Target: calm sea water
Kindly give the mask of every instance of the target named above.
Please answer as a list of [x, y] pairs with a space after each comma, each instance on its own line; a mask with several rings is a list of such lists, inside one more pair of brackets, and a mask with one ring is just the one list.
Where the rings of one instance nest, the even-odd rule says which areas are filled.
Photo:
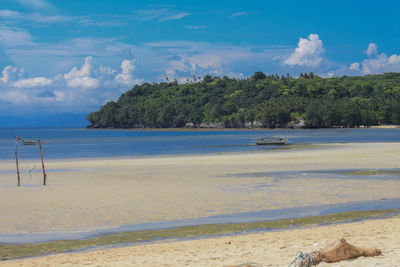
[[[0, 160], [7, 160], [14, 159], [15, 140], [13, 136], [16, 135], [22, 138], [34, 140], [40, 138], [43, 142], [44, 157], [48, 159], [71, 158], [106, 157], [141, 156], [156, 155], [228, 152], [247, 151], [253, 151], [272, 148], [274, 147], [256, 146], [254, 142], [258, 137], [275, 135], [288, 136], [290, 144], [303, 143], [308, 143], [312, 144], [321, 143], [350, 142], [400, 142], [400, 129], [328, 129], [306, 130], [220, 130], [198, 131], [144, 131], [114, 130], [71, 129], [63, 128], [0, 128]], [[39, 154], [37, 146], [20, 146], [19, 153], [20, 158], [37, 158]]]

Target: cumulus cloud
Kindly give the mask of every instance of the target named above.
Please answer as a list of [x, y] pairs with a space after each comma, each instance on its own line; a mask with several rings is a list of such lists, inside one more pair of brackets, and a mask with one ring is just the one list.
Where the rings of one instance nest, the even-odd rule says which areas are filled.
[[96, 67], [93, 63], [93, 57], [86, 57], [83, 64], [79, 67], [74, 66], [69, 72], [56, 74], [52, 77], [33, 77], [27, 78], [23, 77], [24, 70], [16, 67], [6, 66], [3, 70], [0, 79], [0, 101], [2, 109], [7, 108], [7, 105], [21, 105], [20, 110], [32, 108], [39, 106], [54, 110], [58, 110], [62, 109], [76, 112], [93, 110], [108, 101], [116, 98], [123, 92], [128, 90], [135, 84], [144, 81], [135, 77], [135, 60], [123, 60], [121, 64], [121, 70], [115, 70], [108, 66], [102, 66]]
[[90, 77], [92, 71], [92, 67], [91, 63], [92, 57], [85, 57], [85, 62], [81, 68], [79, 70], [75, 67], [69, 72], [65, 74], [64, 75], [65, 80], [66, 80], [69, 87], [80, 87], [84, 89], [86, 89], [95, 88], [99, 86], [99, 81], [95, 78]]
[[343, 66], [336, 70], [330, 72], [330, 74], [334, 76], [349, 75], [359, 75], [374, 74], [378, 74], [386, 72], [400, 72], [400, 55], [394, 54], [389, 56], [385, 53], [379, 53], [378, 46], [374, 43], [370, 43], [367, 48], [364, 52], [368, 57], [360, 62], [354, 62], [348, 67]]
[[141, 82], [143, 80], [139, 79], [134, 79], [135, 64], [135, 60], [133, 59], [131, 60], [123, 60], [121, 64], [121, 73], [120, 73], [116, 76], [114, 80], [116, 83], [128, 85], [136, 84]]
[[216, 55], [210, 54], [212, 55], [200, 55], [184, 56], [178, 57], [174, 60], [170, 61], [168, 68], [165, 72], [164, 77], [162, 75], [160, 78], [168, 77], [170, 81], [171, 80], [176, 80], [180, 83], [185, 83], [188, 81], [192, 81], [193, 77], [198, 77], [199, 76], [203, 77], [206, 75], [222, 76], [237, 77], [241, 77], [245, 76], [241, 73], [237, 73], [231, 70], [223, 65], [224, 57], [219, 57]]
[[399, 55], [394, 54], [390, 56], [388, 60], [388, 63], [391, 64], [395, 65], [396, 64], [400, 64], [400, 55]]
[[377, 56], [378, 57], [367, 59], [365, 59], [362, 63], [362, 70], [361, 70], [363, 74], [373, 74], [387, 72], [399, 72], [400, 70], [400, 62], [397, 60], [392, 60], [399, 57], [399, 55], [393, 55], [389, 57], [386, 54], [382, 53]]
[[361, 63], [360, 73], [365, 74], [374, 74], [386, 72], [400, 72], [400, 55], [394, 54], [390, 56], [384, 53], [378, 53], [378, 47], [375, 43], [370, 43], [366, 51], [368, 58], [363, 60]]
[[353, 63], [352, 63], [349, 68], [351, 69], [349, 70], [359, 71], [360, 69], [360, 64], [357, 62]]
[[319, 65], [322, 61], [322, 55], [324, 51], [323, 47], [322, 42], [317, 34], [311, 34], [306, 38], [300, 38], [298, 45], [293, 53], [288, 56], [283, 62], [284, 64], [292, 66], [299, 65], [299, 66], [314, 67]]
[[46, 86], [51, 85], [53, 81], [50, 79], [43, 77], [36, 77], [34, 78], [20, 79], [15, 82], [14, 82], [13, 86], [19, 88], [28, 88]]
[[377, 45], [374, 43], [370, 43], [368, 46], [367, 50], [365, 52], [368, 56], [373, 57], [371, 56], [376, 56], [378, 54]]
[[13, 79], [14, 76], [15, 78], [15, 74], [18, 74], [18, 69], [14, 67], [10, 66], [6, 66], [3, 70], [2, 73], [2, 77], [0, 79], [4, 84], [8, 84], [9, 81]]

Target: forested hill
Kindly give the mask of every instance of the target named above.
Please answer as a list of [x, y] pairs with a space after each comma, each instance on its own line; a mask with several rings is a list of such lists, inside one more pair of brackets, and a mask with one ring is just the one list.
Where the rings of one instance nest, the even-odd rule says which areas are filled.
[[368, 75], [359, 77], [322, 78], [312, 74], [303, 74], [298, 78], [274, 75], [268, 76], [261, 72], [256, 72], [252, 77], [245, 79], [205, 76], [202, 80], [179, 84], [175, 81], [149, 84], [135, 85], [133, 89], [121, 95], [117, 102], [112, 101], [101, 107], [98, 111], [90, 113], [87, 118], [91, 124], [87, 127], [101, 128], [105, 127], [124, 128], [132, 128], [203, 127], [266, 127], [270, 128], [295, 126], [312, 128], [341, 126], [348, 127], [390, 124], [400, 124], [400, 73], [387, 73], [379, 75]]

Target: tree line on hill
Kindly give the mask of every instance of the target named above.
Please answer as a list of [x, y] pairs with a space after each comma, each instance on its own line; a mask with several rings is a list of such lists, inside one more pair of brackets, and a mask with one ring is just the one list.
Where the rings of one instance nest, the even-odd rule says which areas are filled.
[[254, 127], [276, 128], [291, 127], [319, 128], [332, 127], [352, 127], [391, 124], [400, 125], [400, 73], [389, 73], [351, 77], [347, 76], [328, 78], [319, 77], [313, 73], [301, 74], [299, 78], [293, 78], [288, 74], [284, 76], [272, 75], [268, 76], [261, 72], [256, 72], [251, 77], [244, 79], [230, 78], [226, 76], [221, 78], [208, 75], [200, 80], [179, 84], [175, 81], [136, 85], [132, 89], [121, 95], [116, 102], [110, 101], [95, 112], [90, 113], [87, 117], [91, 128], [169, 128], [192, 127], [225, 127], [229, 128]]

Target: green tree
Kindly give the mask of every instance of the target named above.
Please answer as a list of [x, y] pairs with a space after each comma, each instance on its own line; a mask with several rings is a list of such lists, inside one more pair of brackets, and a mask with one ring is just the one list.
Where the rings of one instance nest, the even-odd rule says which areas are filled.
[[259, 71], [258, 71], [254, 73], [252, 77], [253, 79], [257, 81], [258, 80], [262, 80], [267, 78], [267, 77], [263, 72]]

